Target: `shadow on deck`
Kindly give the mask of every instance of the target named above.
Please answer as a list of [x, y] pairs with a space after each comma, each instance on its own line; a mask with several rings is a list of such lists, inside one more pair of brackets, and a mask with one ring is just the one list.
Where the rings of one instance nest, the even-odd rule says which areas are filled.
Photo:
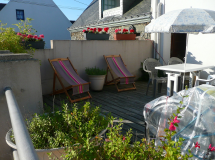
[[[83, 102], [88, 101], [94, 106], [100, 106], [101, 112], [106, 116], [109, 112], [114, 117], [118, 118], [122, 118], [125, 122], [123, 125], [123, 132], [124, 132], [131, 128], [133, 132], [133, 140], [139, 140], [145, 137], [145, 124], [143, 114], [143, 109], [146, 103], [150, 102], [156, 98], [166, 94], [166, 86], [164, 85], [163, 84], [161, 93], [157, 94], [155, 98], [152, 97], [153, 85], [150, 85], [148, 94], [146, 97], [146, 93], [147, 83], [142, 81], [137, 81], [136, 84], [137, 90], [126, 91], [122, 92], [117, 92], [117, 90], [114, 85], [104, 86], [103, 91], [100, 92], [90, 91], [92, 98], [79, 103], [79, 104], [83, 104]], [[44, 106], [51, 106], [60, 107], [62, 102], [66, 102], [70, 105], [72, 105], [68, 100], [65, 94], [59, 94], [54, 96], [48, 95], [43, 96]], [[69, 94], [72, 95], [72, 91], [69, 91]], [[77, 98], [78, 98], [82, 97], [78, 95]], [[124, 87], [126, 85], [121, 85], [121, 87], [123, 86]]]

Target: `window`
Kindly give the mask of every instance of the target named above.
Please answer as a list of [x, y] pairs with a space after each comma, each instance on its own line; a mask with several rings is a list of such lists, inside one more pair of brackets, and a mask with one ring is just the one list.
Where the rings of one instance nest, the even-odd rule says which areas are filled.
[[24, 10], [16, 10], [16, 19], [19, 20], [25, 20], [24, 14]]
[[117, 7], [119, 7], [120, 3], [120, 0], [103, 0], [103, 6], [104, 4], [103, 8], [104, 7], [103, 9], [105, 10]]
[[116, 1], [112, 0], [104, 0], [104, 10], [114, 8], [115, 7], [115, 3], [114, 2]]

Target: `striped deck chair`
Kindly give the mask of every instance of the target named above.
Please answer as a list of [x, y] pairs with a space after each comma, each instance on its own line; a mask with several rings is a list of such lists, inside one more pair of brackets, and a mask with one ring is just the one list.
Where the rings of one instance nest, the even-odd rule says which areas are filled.
[[[106, 77], [105, 82], [106, 85], [115, 84], [116, 88], [117, 88], [118, 92], [123, 91], [136, 89], [135, 83], [134, 80], [135, 76], [130, 73], [126, 67], [126, 66], [123, 61], [121, 55], [115, 55], [105, 56], [104, 54], [105, 61], [106, 59], [107, 67], [107, 73]], [[120, 84], [131, 84], [134, 86], [131, 88], [119, 89], [117, 85], [120, 81]], [[108, 72], [109, 70], [112, 77], [112, 79], [111, 81], [107, 81]], [[114, 78], [113, 73], [111, 72], [113, 72], [119, 77], [115, 79]]]
[[[90, 98], [92, 98], [89, 92], [89, 86], [90, 82], [87, 82], [82, 79], [78, 74], [77, 71], [72, 64], [68, 57], [66, 58], [60, 58], [54, 59], [52, 60], [48, 59], [54, 71], [53, 90], [53, 95], [65, 92], [72, 104], [73, 103], [82, 100]], [[72, 89], [73, 89], [73, 93], [72, 96], [86, 92], [88, 93], [88, 96], [73, 100], [70, 97], [67, 91], [67, 90]], [[57, 77], [63, 89], [56, 91], [55, 89], [55, 85], [56, 77]], [[70, 85], [71, 86], [66, 87], [65, 88], [60, 78], [60, 76], [64, 78]]]

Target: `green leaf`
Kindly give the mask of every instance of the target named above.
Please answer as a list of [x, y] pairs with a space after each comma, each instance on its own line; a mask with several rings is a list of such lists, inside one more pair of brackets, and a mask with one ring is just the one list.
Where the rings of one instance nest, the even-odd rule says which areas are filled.
[[178, 127], [178, 124], [176, 123], [174, 123], [174, 126]]

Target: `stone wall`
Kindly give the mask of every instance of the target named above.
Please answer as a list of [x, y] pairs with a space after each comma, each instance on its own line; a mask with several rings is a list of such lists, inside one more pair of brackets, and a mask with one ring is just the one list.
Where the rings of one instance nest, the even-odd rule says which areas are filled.
[[[136, 39], [139, 40], [143, 40], [150, 39], [150, 34], [146, 34], [145, 31], [144, 33], [145, 27], [148, 23], [142, 23], [144, 24], [139, 24], [133, 25], [136, 29], [136, 33], [140, 34], [140, 36], [137, 36]], [[115, 29], [130, 29], [128, 28], [132, 25], [125, 25], [127, 26], [123, 26], [113, 27], [109, 28], [109, 32], [110, 36], [109, 40], [114, 40], [113, 36], [115, 33]], [[84, 40], [84, 36], [83, 32], [74, 32], [72, 33], [71, 34], [71, 39], [74, 40]]]

